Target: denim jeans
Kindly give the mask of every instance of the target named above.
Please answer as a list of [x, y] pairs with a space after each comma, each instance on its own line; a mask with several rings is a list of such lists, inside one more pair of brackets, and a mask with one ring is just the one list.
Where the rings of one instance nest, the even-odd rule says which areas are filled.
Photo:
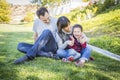
[[50, 30], [44, 30], [40, 37], [38, 38], [34, 44], [23, 43], [19, 43], [17, 49], [21, 52], [25, 53], [29, 58], [29, 59], [33, 59], [37, 56], [42, 56], [49, 57], [51, 54], [49, 52], [55, 53], [57, 50], [57, 44], [53, 36], [53, 35]]
[[[57, 55], [61, 58], [66, 58], [70, 56], [73, 56], [75, 60], [83, 59], [87, 61], [89, 60], [92, 49], [90, 46], [86, 46], [86, 48], [82, 49], [80, 53], [79, 53], [72, 49], [65, 49], [67, 50], [62, 49], [58, 49], [57, 51]], [[80, 56], [80, 54], [81, 54], [81, 55]]]
[[81, 53], [81, 55], [80, 59], [83, 59], [87, 61], [89, 60], [92, 50], [93, 49], [89, 46], [86, 46], [86, 48], [82, 49], [80, 53]]
[[81, 54], [76, 51], [73, 49], [65, 49], [67, 50], [62, 49], [58, 49], [57, 51], [57, 55], [61, 58], [68, 58], [69, 56], [73, 56], [75, 60], [79, 59], [81, 55]]

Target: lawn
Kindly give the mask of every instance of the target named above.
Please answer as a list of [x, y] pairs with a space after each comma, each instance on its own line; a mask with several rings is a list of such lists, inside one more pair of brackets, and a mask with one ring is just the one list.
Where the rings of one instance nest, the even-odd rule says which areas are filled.
[[25, 24], [27, 25], [14, 25], [0, 24], [0, 80], [120, 80], [120, 62], [109, 58], [100, 54], [96, 53], [97, 52], [92, 52], [92, 55], [95, 59], [95, 61], [91, 61], [87, 62], [83, 68], [77, 67], [73, 64], [75, 63], [64, 63], [60, 61], [62, 60], [56, 60], [48, 58], [40, 57], [35, 58], [33, 61], [25, 62], [24, 64], [16, 65], [13, 64], [13, 61], [18, 58], [24, 55], [24, 54], [19, 52], [16, 48], [18, 43], [21, 42], [33, 43], [33, 37], [32, 26]]

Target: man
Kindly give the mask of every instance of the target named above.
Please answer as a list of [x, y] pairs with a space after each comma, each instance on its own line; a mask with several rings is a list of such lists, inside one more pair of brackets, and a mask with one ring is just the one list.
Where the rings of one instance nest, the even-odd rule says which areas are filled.
[[57, 21], [56, 19], [51, 17], [50, 15], [49, 17], [49, 13], [48, 10], [44, 7], [42, 7], [38, 9], [36, 13], [38, 17], [39, 18], [35, 20], [33, 27], [34, 35], [34, 39], [35, 43], [34, 44], [20, 43], [19, 42], [18, 47], [17, 49], [22, 52], [26, 54], [26, 55], [14, 61], [14, 64], [17, 64], [22, 63], [28, 60], [32, 60], [37, 56], [52, 57], [53, 57], [53, 53], [55, 53], [57, 49], [57, 44], [55, 40], [55, 38], [57, 31], [57, 27], [56, 23]]

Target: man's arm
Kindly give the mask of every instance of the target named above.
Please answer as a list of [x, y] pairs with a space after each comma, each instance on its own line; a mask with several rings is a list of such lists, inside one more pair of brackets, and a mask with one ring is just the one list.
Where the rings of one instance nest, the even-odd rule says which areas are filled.
[[34, 32], [34, 41], [35, 43], [38, 37], [38, 33], [36, 32]]

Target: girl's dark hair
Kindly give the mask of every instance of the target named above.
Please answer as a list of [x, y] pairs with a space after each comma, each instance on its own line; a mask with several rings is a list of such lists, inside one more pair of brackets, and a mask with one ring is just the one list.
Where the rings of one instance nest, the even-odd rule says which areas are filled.
[[64, 16], [60, 16], [62, 17], [59, 17], [57, 22], [58, 32], [61, 33], [63, 28], [67, 27], [68, 26], [70, 22], [68, 18]]
[[82, 33], [83, 29], [83, 27], [79, 24], [75, 24], [72, 28], [72, 35], [75, 28], [80, 28]]
[[44, 7], [42, 7], [38, 9], [36, 13], [39, 19], [40, 16], [44, 16], [46, 12], [49, 13], [47, 9]]

